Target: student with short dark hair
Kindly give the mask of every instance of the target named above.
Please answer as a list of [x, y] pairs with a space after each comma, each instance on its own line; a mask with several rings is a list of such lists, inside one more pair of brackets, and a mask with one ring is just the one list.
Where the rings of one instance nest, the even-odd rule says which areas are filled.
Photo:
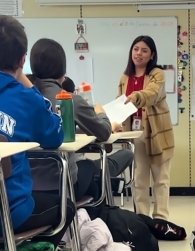
[[[62, 87], [57, 78], [53, 78], [49, 70], [51, 68], [56, 68], [57, 62], [62, 61], [63, 65], [63, 59], [57, 56], [59, 54], [54, 52], [59, 50], [59, 44], [54, 48], [57, 42], [51, 39], [41, 38], [32, 47], [30, 57], [30, 63], [33, 75], [36, 77], [34, 84], [42, 93], [46, 97], [51, 100], [53, 109], [55, 109], [56, 100], [55, 99], [56, 94], [61, 91]], [[75, 123], [84, 134], [96, 136], [97, 140], [102, 141], [106, 141], [109, 137], [112, 131], [116, 129], [110, 122], [102, 106], [98, 104], [94, 106], [89, 105], [80, 95], [73, 94], [74, 114]], [[76, 154], [77, 158], [73, 157], [72, 158], [71, 172], [75, 186], [75, 190], [76, 200], [80, 200], [85, 195], [90, 195], [97, 198], [99, 194], [97, 186], [93, 179], [95, 174], [99, 174], [100, 166], [100, 161], [95, 161], [88, 159], [80, 159]], [[122, 172], [127, 166], [131, 165], [133, 158], [133, 153], [127, 149], [120, 150], [108, 157], [108, 160], [111, 176], [116, 176]], [[47, 61], [47, 66], [47, 68], [43, 61]], [[45, 75], [42, 74], [41, 71], [43, 71]], [[66, 82], [64, 80], [64, 88]], [[52, 50], [53, 55], [50, 54]], [[61, 46], [61, 52], [63, 49]], [[41, 74], [42, 78], [39, 78]], [[50, 66], [48, 66], [49, 62]]]
[[[53, 110], [55, 110], [56, 101], [55, 97], [62, 89], [62, 81], [64, 78], [66, 72], [66, 68], [64, 66], [63, 71], [57, 69], [56, 65], [64, 65], [66, 58], [64, 50], [62, 46], [54, 40], [45, 38], [41, 38], [32, 47], [30, 55], [30, 63], [32, 71], [31, 79], [34, 79], [33, 83], [40, 91], [43, 95], [51, 101]], [[75, 195], [77, 202], [85, 195], [89, 195], [95, 198], [99, 197], [98, 185], [94, 182], [93, 178], [96, 171], [96, 167], [92, 161], [81, 160], [81, 162], [85, 161], [85, 165], [80, 166], [80, 162], [77, 163], [77, 159], [75, 153], [69, 153], [69, 161], [70, 171], [74, 185]], [[46, 182], [42, 183], [40, 177], [42, 176], [43, 168], [40, 168], [39, 163], [34, 163], [33, 168], [33, 177], [36, 182], [33, 189], [38, 190], [56, 190], [57, 186], [55, 176], [51, 180], [49, 176], [45, 177], [45, 181]], [[108, 121], [108, 127], [106, 121], [104, 125], [103, 121], [101, 126], [104, 131], [106, 135], [109, 135], [110, 125]], [[56, 167], [51, 163], [45, 165], [46, 168], [51, 169]], [[47, 63], [42, 62], [47, 60]], [[52, 72], [48, 69], [53, 69]]]
[[[44, 148], [56, 148], [60, 146], [63, 141], [64, 135], [61, 124], [61, 118], [51, 110], [51, 103], [43, 97], [40, 93], [25, 76], [22, 71], [27, 50], [27, 38], [23, 26], [17, 20], [10, 16], [0, 15], [0, 116], [1, 120], [0, 127], [0, 133], [6, 136], [9, 142], [38, 142]], [[54, 227], [59, 224], [60, 218], [60, 201], [58, 195], [41, 192], [32, 192], [32, 183], [31, 170], [26, 153], [22, 152], [11, 156], [12, 170], [11, 176], [5, 182], [9, 203], [14, 230], [17, 233], [39, 227], [50, 225]], [[42, 238], [57, 246], [68, 226], [71, 222], [75, 213], [75, 209], [72, 203], [68, 201], [69, 207], [66, 224], [61, 231], [53, 236]]]
[[68, 92], [74, 93], [75, 91], [75, 85], [72, 79], [66, 76], [63, 82], [62, 83], [62, 88]]

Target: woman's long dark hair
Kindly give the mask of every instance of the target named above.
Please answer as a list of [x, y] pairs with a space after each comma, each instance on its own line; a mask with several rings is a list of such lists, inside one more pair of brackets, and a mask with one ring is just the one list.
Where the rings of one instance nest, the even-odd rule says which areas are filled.
[[142, 41], [149, 47], [153, 56], [153, 57], [148, 63], [146, 67], [146, 71], [145, 74], [149, 74], [149, 73], [153, 68], [158, 67], [157, 64], [157, 59], [158, 59], [156, 46], [154, 40], [149, 36], [143, 35], [136, 37], [132, 44], [130, 48], [128, 62], [126, 69], [125, 68], [124, 74], [128, 75], [129, 76], [135, 75], [135, 66], [132, 59], [132, 51], [135, 44]]

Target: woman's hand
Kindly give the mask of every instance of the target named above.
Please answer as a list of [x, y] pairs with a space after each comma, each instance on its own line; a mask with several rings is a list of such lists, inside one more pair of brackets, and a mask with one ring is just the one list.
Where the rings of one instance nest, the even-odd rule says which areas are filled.
[[125, 104], [130, 103], [128, 102], [132, 102], [133, 104], [132, 97], [130, 94], [126, 99], [124, 103]]
[[126, 99], [124, 103], [125, 104], [129, 103], [130, 102], [131, 102], [136, 106], [138, 99], [139, 95], [138, 97], [138, 93], [134, 93], [134, 94], [129, 95]]

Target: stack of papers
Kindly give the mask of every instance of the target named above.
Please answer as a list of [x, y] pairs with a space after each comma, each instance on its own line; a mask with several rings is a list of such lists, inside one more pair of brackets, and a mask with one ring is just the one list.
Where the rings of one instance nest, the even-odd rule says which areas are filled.
[[130, 102], [126, 104], [124, 104], [125, 100], [126, 100], [126, 96], [124, 94], [116, 99], [104, 105], [103, 107], [107, 115], [110, 120], [111, 123], [115, 122], [120, 124], [123, 122], [130, 116], [136, 112], [137, 112], [137, 108], [135, 106], [132, 102]]

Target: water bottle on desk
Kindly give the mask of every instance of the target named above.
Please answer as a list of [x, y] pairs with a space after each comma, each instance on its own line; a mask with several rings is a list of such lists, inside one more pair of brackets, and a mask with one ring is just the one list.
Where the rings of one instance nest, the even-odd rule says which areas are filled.
[[92, 86], [88, 83], [86, 82], [82, 82], [84, 83], [81, 83], [78, 89], [78, 94], [84, 98], [88, 103], [89, 105], [93, 105], [94, 103], [93, 99]]
[[61, 92], [56, 95], [56, 110], [61, 117], [62, 119], [62, 125], [64, 132], [64, 142], [74, 142], [75, 140], [75, 131], [74, 112], [73, 105], [72, 94], [63, 90]]

